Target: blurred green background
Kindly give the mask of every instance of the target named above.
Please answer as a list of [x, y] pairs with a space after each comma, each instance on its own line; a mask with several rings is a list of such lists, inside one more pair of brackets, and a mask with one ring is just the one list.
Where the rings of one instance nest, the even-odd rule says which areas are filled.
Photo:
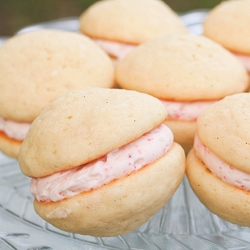
[[[26, 26], [36, 23], [48, 21], [60, 18], [71, 17], [78, 17], [85, 9], [96, 1], [94, 0], [0, 0], [0, 36], [10, 36], [14, 34], [20, 29]], [[221, 2], [221, 0], [203, 0], [205, 1], [197, 0], [164, 0], [174, 11], [182, 13], [196, 9], [202, 9], [204, 8], [208, 9], [212, 8]]]

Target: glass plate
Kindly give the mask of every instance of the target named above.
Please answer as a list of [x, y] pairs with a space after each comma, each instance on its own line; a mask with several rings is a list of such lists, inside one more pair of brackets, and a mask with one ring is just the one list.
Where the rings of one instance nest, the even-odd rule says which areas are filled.
[[[149, 221], [136, 230], [128, 234], [115, 237], [106, 237], [98, 238], [87, 236], [68, 233], [60, 230], [52, 226], [39, 217], [35, 212], [33, 208], [33, 198], [30, 193], [29, 187], [30, 179], [22, 174], [16, 160], [6, 157], [0, 151], [0, 250], [64, 250], [85, 249], [89, 250], [96, 249], [138, 249], [153, 250], [160, 249], [183, 250], [187, 249], [200, 250], [223, 250], [227, 249], [234, 250], [250, 249], [250, 228], [237, 226], [222, 220], [207, 210], [194, 194], [190, 187], [186, 177], [167, 205], [163, 208]], [[61, 29], [73, 31], [78, 31], [78, 18], [68, 18], [31, 26], [23, 29], [17, 33], [21, 33], [36, 29], [46, 28]], [[206, 14], [206, 10], [197, 10], [180, 15], [191, 33], [202, 34], [202, 23]]]

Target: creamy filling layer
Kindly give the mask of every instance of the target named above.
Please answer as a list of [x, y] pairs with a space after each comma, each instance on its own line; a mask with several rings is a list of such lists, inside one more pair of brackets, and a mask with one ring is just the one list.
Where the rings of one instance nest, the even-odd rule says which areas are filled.
[[165, 125], [160, 125], [159, 127], [145, 134], [136, 140], [130, 143], [110, 152], [101, 158], [84, 165], [68, 170], [50, 175], [50, 176], [39, 178], [33, 178], [31, 181], [31, 192], [38, 201], [53, 202], [59, 201], [63, 199], [72, 197], [82, 192], [95, 189], [112, 181], [128, 175], [142, 168], [142, 167], [155, 161], [165, 154], [170, 150], [173, 144], [173, 135], [171, 130]]
[[203, 161], [206, 166], [212, 173], [218, 177], [223, 181], [227, 183], [245, 190], [250, 190], [250, 174], [240, 170], [228, 164], [212, 152], [204, 145], [201, 142], [198, 136], [196, 134], [194, 142], [194, 149], [197, 156], [201, 161]]
[[203, 110], [204, 110], [217, 101], [203, 101], [187, 102], [169, 101], [161, 100], [168, 112], [168, 119], [173, 120], [193, 121], [195, 121]]
[[118, 61], [123, 59], [131, 49], [132, 49], [137, 46], [135, 45], [124, 43], [122, 43], [111, 41], [99, 39], [93, 39], [106, 53], [113, 57], [117, 58]]
[[250, 56], [248, 55], [246, 55], [234, 53], [232, 54], [244, 65], [248, 72], [250, 72]]
[[8, 137], [16, 140], [20, 140], [20, 141], [24, 140], [31, 125], [31, 123], [22, 123], [16, 122], [0, 117], [0, 131], [3, 131]]

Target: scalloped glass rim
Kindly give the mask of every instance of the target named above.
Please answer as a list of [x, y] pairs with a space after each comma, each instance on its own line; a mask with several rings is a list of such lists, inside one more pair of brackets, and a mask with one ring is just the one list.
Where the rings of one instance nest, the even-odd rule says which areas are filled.
[[[191, 189], [186, 178], [185, 178], [177, 191], [166, 206], [162, 209], [149, 221], [136, 230], [126, 235], [122, 235], [117, 237], [108, 237], [98, 238], [82, 235], [76, 235], [61, 231], [47, 223], [36, 214], [33, 208], [33, 198], [30, 193], [29, 186], [30, 180], [22, 174], [16, 160], [6, 157], [0, 151], [0, 249], [7, 250], [47, 250], [62, 249], [66, 250], [83, 249], [148, 249], [152, 250], [157, 249], [171, 249], [175, 250], [196, 249], [210, 250], [229, 249], [250, 249], [250, 228], [237, 226], [222, 220], [215, 215], [209, 212], [200, 202]], [[33, 25], [20, 30], [18, 34], [32, 30], [44, 28], [53, 28], [64, 29], [78, 32], [78, 18], [74, 17], [73, 18], [61, 19], [45, 23]], [[202, 23], [206, 15], [207, 10], [196, 10], [180, 15], [190, 32], [196, 34], [202, 34]]]

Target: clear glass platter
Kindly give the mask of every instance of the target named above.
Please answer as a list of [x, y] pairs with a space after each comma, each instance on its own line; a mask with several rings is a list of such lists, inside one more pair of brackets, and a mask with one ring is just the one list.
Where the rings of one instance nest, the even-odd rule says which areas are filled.
[[[234, 250], [250, 249], [250, 228], [244, 227], [240, 227], [222, 220], [215, 215], [209, 212], [200, 202], [191, 189], [186, 177], [167, 205], [163, 208], [149, 221], [136, 230], [128, 234], [115, 237], [109, 237], [97, 238], [89, 236], [79, 235], [64, 232], [52, 226], [39, 217], [35, 212], [33, 208], [33, 198], [30, 193], [29, 187], [30, 179], [22, 174], [16, 160], [6, 157], [0, 151], [0, 250], [64, 250], [85, 249], [89, 250], [96, 249], [144, 249], [157, 250], [161, 249], [182, 250], [190, 249], [197, 250], [223, 250], [227, 249]], [[24, 28], [17, 33], [21, 33], [36, 29], [47, 28], [63, 29], [73, 31], [78, 31], [78, 25], [77, 18], [73, 18], [57, 20]], [[180, 15], [191, 33], [202, 34], [202, 28], [201, 24], [206, 14], [206, 10], [197, 10]]]

